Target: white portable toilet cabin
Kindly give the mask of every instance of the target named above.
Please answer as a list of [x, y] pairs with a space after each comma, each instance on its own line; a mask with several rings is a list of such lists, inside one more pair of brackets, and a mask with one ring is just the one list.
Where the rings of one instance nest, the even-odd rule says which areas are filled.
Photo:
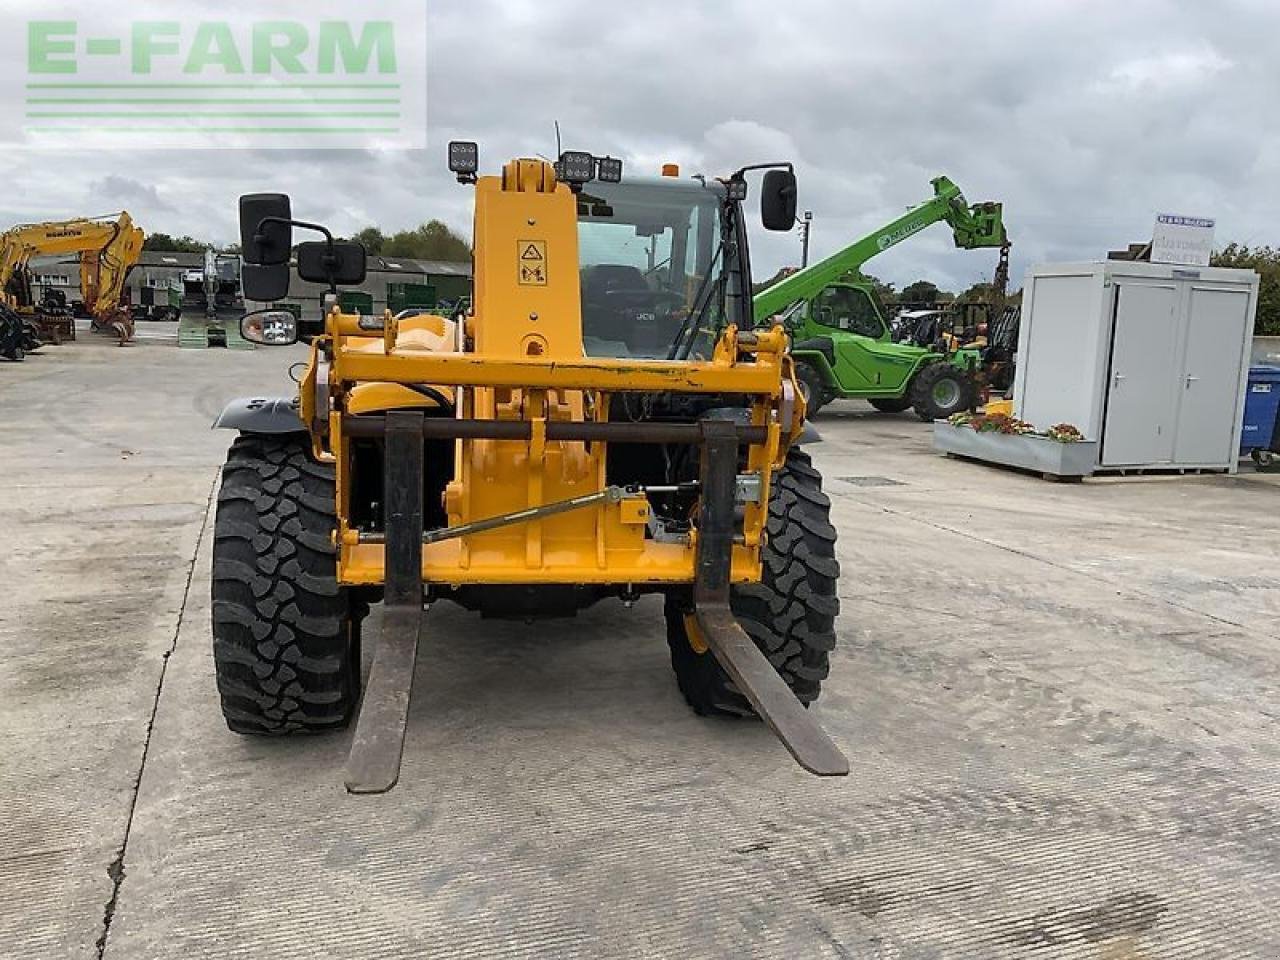
[[1032, 267], [1026, 276], [1013, 396], [1015, 415], [1041, 429], [1068, 422], [1099, 443], [1099, 471], [1179, 469], [1235, 471], [1260, 277], [1252, 270], [1180, 266], [1118, 260]]

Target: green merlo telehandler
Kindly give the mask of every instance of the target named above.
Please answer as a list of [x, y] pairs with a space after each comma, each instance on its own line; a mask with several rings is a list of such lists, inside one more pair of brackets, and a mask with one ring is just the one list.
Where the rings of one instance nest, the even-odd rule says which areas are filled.
[[932, 181], [934, 196], [820, 262], [792, 274], [753, 296], [755, 322], [761, 324], [779, 315], [791, 335], [797, 375], [811, 414], [835, 398], [863, 398], [882, 412], [900, 412], [912, 407], [923, 420], [944, 418], [974, 405], [982, 360], [979, 348], [961, 346], [955, 341], [945, 350], [894, 341], [872, 283], [859, 272], [869, 259], [940, 221], [950, 225], [958, 249], [1001, 248], [1001, 272], [1007, 269], [1008, 240], [999, 202], [968, 204], [957, 185], [941, 175]]

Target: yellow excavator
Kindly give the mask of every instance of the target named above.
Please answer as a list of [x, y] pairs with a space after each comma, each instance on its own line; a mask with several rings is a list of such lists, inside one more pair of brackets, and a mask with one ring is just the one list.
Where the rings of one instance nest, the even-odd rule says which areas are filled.
[[[64, 331], [74, 340], [74, 327], [68, 314], [58, 317], [55, 311], [46, 311], [33, 292], [29, 263], [35, 257], [79, 254], [81, 296], [95, 331], [115, 333], [122, 344], [133, 338], [133, 324], [128, 309], [121, 303], [127, 274], [138, 261], [145, 236], [126, 211], [109, 217], [75, 219], [17, 225], [0, 235], [0, 295], [6, 305], [18, 313], [34, 317], [44, 330], [58, 339]], [[45, 318], [45, 312], [56, 314]]]

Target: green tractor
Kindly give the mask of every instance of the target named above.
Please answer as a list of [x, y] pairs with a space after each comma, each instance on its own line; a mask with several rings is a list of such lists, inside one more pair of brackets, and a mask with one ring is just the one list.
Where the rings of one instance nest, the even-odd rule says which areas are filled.
[[957, 248], [1001, 248], [996, 288], [1002, 290], [1009, 247], [999, 202], [968, 205], [958, 187], [945, 176], [933, 179], [934, 196], [888, 224], [816, 264], [796, 272], [753, 296], [754, 315], [757, 325], [779, 315], [792, 336], [792, 354], [811, 415], [835, 398], [863, 398], [882, 412], [902, 412], [912, 407], [924, 421], [945, 418], [975, 405], [982, 362], [981, 350], [950, 339], [938, 345], [924, 346], [895, 342], [871, 283], [858, 272], [869, 259], [935, 223], [945, 221], [951, 226]]

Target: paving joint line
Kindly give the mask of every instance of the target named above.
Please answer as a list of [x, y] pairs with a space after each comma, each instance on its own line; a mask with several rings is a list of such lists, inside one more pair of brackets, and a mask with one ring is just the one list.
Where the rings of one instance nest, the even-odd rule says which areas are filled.
[[[1085, 572], [1031, 552], [988, 539], [976, 534], [954, 528], [898, 510], [852, 496], [847, 496], [849, 500], [894, 516], [909, 520], [934, 529], [956, 535], [1074, 575], [1093, 583], [1103, 583], [1114, 588], [1112, 581]], [[1181, 604], [1171, 599], [1129, 588], [1117, 591], [1118, 595], [1161, 604], [1249, 633], [1258, 633], [1262, 636], [1271, 636], [1250, 626], [1210, 613]]]
[[133, 786], [123, 837], [115, 855], [106, 871], [112, 882], [112, 889], [104, 908], [102, 931], [96, 942], [96, 960], [104, 960], [110, 932], [126, 872], [125, 861], [141, 784], [147, 761], [163, 686], [169, 663], [174, 652], [185, 616], [197, 562], [209, 525], [209, 519], [218, 482], [216, 473], [206, 498], [204, 515], [188, 569], [181, 603], [178, 610], [173, 633], [168, 647], [163, 654], [161, 668], [156, 687], [140, 760]]

